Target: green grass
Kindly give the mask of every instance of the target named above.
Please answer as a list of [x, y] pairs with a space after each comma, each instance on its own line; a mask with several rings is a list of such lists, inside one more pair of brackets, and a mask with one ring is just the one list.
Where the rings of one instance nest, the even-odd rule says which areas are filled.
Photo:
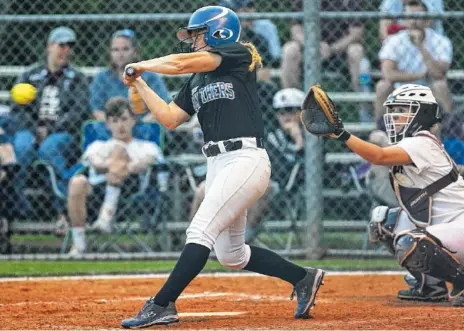
[[[0, 263], [0, 277], [15, 276], [41, 276], [64, 275], [122, 274], [133, 273], [157, 273], [170, 272], [175, 265], [175, 261], [4, 261]], [[392, 259], [365, 260], [343, 259], [327, 259], [318, 261], [299, 260], [295, 260], [296, 263], [303, 266], [315, 266], [334, 271], [351, 270], [400, 270], [396, 261]], [[203, 271], [208, 272], [231, 271], [223, 267], [216, 261], [209, 261]]]

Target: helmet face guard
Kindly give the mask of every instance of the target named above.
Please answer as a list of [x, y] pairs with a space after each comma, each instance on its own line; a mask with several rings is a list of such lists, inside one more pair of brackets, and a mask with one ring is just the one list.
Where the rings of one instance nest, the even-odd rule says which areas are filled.
[[[183, 28], [179, 29], [177, 33], [178, 43], [176, 44], [175, 51], [179, 53], [187, 53], [202, 50], [208, 46], [205, 39], [208, 29], [207, 25], [205, 27], [193, 29]], [[205, 45], [201, 48], [195, 50], [195, 46], [199, 39], [205, 40]]]
[[387, 106], [387, 111], [384, 115], [384, 121], [389, 143], [393, 145], [398, 143], [407, 136], [411, 136], [414, 132], [409, 132], [412, 130], [409, 130], [420, 108], [420, 104], [415, 102], [395, 102]]

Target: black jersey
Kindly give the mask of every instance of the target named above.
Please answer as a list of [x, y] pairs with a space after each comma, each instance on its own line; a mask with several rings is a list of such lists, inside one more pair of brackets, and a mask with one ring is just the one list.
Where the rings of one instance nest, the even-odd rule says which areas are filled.
[[191, 115], [198, 113], [198, 117], [204, 136], [205, 141], [217, 141], [240, 137], [250, 137], [263, 138], [264, 134], [262, 114], [258, 101], [256, 71], [250, 71], [249, 66], [252, 61], [252, 56], [247, 47], [239, 43], [218, 46], [208, 51], [222, 56], [221, 65], [211, 72], [193, 74], [183, 86], [174, 101], [178, 106]]

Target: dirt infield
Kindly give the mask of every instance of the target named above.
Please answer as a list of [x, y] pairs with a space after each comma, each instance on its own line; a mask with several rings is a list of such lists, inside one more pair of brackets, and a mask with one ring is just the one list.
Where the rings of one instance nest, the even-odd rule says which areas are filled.
[[[277, 329], [291, 330], [320, 329], [396, 329], [449, 330], [464, 329], [464, 308], [453, 308], [448, 303], [436, 304], [404, 303], [395, 298], [396, 291], [404, 286], [401, 275], [333, 275], [329, 273], [318, 295], [317, 305], [312, 313], [313, 318], [306, 320], [295, 320], [292, 316], [297, 303], [289, 301], [291, 286], [285, 282], [267, 277], [200, 277], [193, 282], [178, 301], [177, 306], [182, 322], [169, 326], [169, 329], [233, 329], [240, 330]], [[136, 313], [148, 297], [156, 292], [165, 280], [153, 278], [128, 279], [82, 280], [37, 280], [0, 282], [0, 329], [52, 330], [83, 329], [110, 329], [119, 328], [120, 320]]]

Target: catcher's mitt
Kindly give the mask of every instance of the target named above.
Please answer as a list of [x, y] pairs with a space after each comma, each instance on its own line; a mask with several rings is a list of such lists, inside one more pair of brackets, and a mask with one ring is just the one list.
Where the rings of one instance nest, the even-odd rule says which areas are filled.
[[345, 130], [342, 122], [339, 118], [337, 110], [335, 109], [335, 105], [328, 95], [321, 89], [319, 85], [313, 85], [308, 92], [303, 103], [300, 118], [307, 131], [318, 136], [324, 136], [345, 141], [350, 137], [350, 134]]

